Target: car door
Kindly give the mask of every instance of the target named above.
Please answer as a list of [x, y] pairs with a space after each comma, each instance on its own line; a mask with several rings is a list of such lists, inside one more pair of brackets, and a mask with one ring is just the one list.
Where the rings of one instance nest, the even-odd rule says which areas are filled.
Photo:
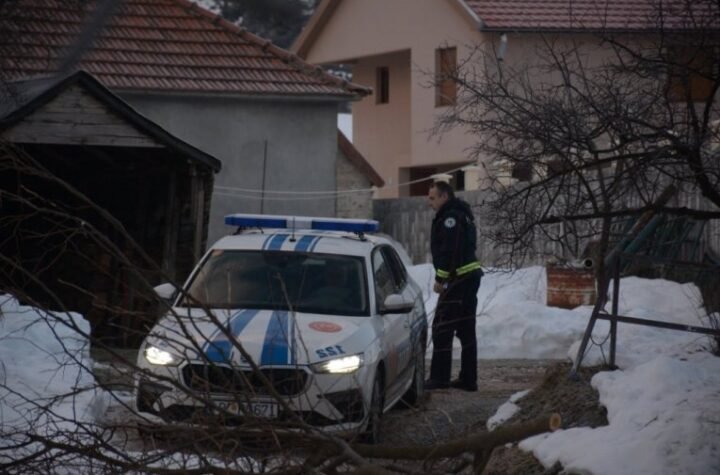
[[[386, 385], [390, 387], [394, 386], [398, 377], [407, 366], [408, 358], [405, 354], [410, 352], [405, 349], [410, 345], [409, 314], [399, 313], [380, 315], [383, 331], [381, 346], [385, 355], [386, 375]], [[376, 297], [376, 311], [379, 315], [382, 304], [389, 295], [400, 292], [391, 264], [381, 246], [373, 251], [372, 257], [373, 273]]]
[[[417, 295], [408, 277], [407, 271], [396, 251], [390, 246], [383, 246], [382, 251], [387, 262], [392, 272], [396, 287], [396, 292], [402, 295], [405, 300], [416, 303]], [[407, 333], [404, 337], [403, 343], [399, 351], [398, 362], [400, 373], [411, 367], [413, 355], [413, 345], [417, 339], [412, 330], [414, 321], [418, 318], [416, 306], [412, 311], [405, 314], [405, 321], [404, 323]]]

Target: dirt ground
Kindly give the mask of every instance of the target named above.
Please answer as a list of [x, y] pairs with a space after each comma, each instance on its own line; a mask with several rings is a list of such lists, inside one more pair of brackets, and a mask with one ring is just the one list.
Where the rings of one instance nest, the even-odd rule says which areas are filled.
[[[581, 369], [576, 380], [569, 378], [570, 364], [556, 361], [518, 360], [490, 360], [478, 362], [479, 391], [475, 393], [453, 390], [432, 391], [421, 409], [392, 410], [386, 416], [384, 426], [386, 433], [384, 443], [390, 445], [432, 445], [470, 434], [487, 432], [486, 422], [511, 395], [530, 388], [530, 393], [519, 401], [520, 411], [504, 424], [515, 424], [525, 422], [547, 414], [558, 413], [562, 416], [562, 428], [581, 426], [594, 427], [607, 424], [606, 411], [599, 405], [597, 392], [588, 383], [598, 369]], [[530, 454], [521, 451], [514, 445], [496, 448], [484, 472], [491, 475], [512, 474], [547, 475], [560, 473], [562, 469], [560, 465], [546, 469]], [[420, 463], [401, 464], [406, 468], [421, 473], [428, 471], [441, 471], [448, 467], [449, 461], [440, 461], [433, 466]]]
[[[559, 363], [549, 367], [539, 385], [517, 403], [521, 410], [505, 423], [514, 424], [525, 422], [546, 414], [559, 413], [562, 419], [562, 428], [581, 427], [596, 427], [608, 424], [606, 409], [599, 404], [597, 391], [590, 386], [590, 379], [601, 368], [581, 368], [575, 380], [568, 377], [571, 367], [569, 363]], [[488, 475], [520, 474], [540, 474], [547, 475], [561, 473], [562, 467], [558, 464], [546, 470], [532, 455], [513, 447], [500, 447], [493, 451], [493, 455], [484, 473]]]

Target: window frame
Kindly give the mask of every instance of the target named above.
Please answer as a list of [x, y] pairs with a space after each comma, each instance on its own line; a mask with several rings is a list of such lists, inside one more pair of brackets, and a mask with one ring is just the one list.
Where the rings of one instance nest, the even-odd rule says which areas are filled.
[[387, 66], [378, 66], [376, 69], [376, 104], [388, 104], [390, 97], [390, 68]]
[[[375, 311], [379, 314], [383, 303], [387, 296], [398, 292], [397, 283], [392, 267], [383, 250], [383, 246], [378, 246], [371, 252], [371, 267], [373, 278], [373, 283], [375, 294]], [[378, 279], [376, 278], [375, 263], [376, 256], [379, 256], [387, 267], [390, 279], [393, 285], [392, 291], [388, 294], [380, 298], [380, 295], [378, 283]]]
[[435, 106], [438, 107], [451, 106], [457, 104], [457, 84], [448, 76], [457, 72], [457, 46], [446, 46], [435, 50]]
[[380, 250], [384, 253], [394, 279], [397, 292], [402, 292], [408, 284], [408, 275], [407, 270], [402, 263], [402, 261], [393, 247], [388, 245], [383, 245]]
[[[683, 102], [688, 100], [688, 93], [691, 102], [703, 102], [711, 99], [713, 80], [703, 76], [704, 73], [717, 78], [719, 65], [713, 62], [713, 58], [717, 56], [720, 45], [707, 45], [703, 47], [696, 45], [679, 45], [665, 47], [665, 54], [668, 62], [667, 79], [667, 89], [670, 102]], [[686, 60], [688, 56], [692, 56], [691, 60]]]

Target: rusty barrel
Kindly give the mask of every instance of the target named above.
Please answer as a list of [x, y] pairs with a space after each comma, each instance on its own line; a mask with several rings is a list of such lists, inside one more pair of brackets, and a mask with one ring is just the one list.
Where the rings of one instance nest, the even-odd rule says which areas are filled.
[[547, 305], [550, 306], [571, 309], [583, 305], [593, 305], [596, 300], [596, 284], [594, 272], [590, 269], [581, 267], [576, 267], [562, 266], [554, 264], [546, 264], [547, 286]]

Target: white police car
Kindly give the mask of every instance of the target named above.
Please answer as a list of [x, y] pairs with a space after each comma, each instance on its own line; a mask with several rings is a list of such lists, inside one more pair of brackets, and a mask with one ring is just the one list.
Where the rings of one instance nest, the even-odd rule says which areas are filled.
[[[378, 229], [377, 221], [250, 215], [227, 215], [226, 224], [239, 227], [237, 234], [219, 239], [204, 256], [174, 300], [171, 312], [158, 322], [142, 344], [137, 363], [144, 370], [136, 383], [136, 410], [153, 422], [239, 425], [268, 420], [294, 427], [299, 421], [334, 432], [363, 433], [368, 441], [377, 441], [381, 414], [403, 399], [412, 405], [422, 394], [427, 324], [421, 289], [412, 279], [388, 239], [370, 234]], [[167, 292], [168, 286], [158, 286], [158, 293]]]

